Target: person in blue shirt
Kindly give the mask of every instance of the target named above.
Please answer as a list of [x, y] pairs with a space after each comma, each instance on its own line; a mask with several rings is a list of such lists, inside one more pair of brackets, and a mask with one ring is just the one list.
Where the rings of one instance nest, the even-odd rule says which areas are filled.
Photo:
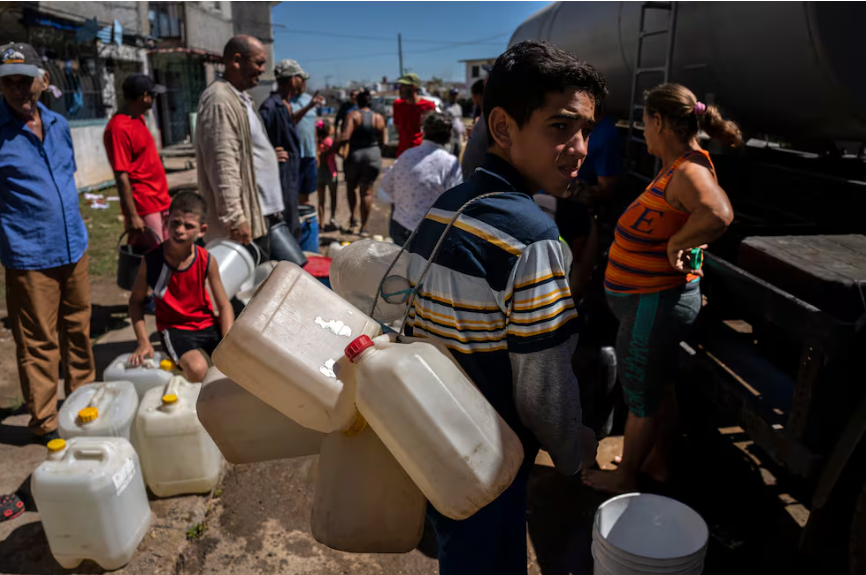
[[6, 295], [10, 326], [15, 342], [20, 383], [30, 417], [29, 430], [43, 443], [58, 438], [57, 427], [58, 374], [62, 362], [67, 395], [79, 386], [95, 380], [95, 364], [89, 336], [91, 308], [87, 253], [88, 235], [79, 210], [78, 194], [74, 178], [76, 165], [70, 128], [66, 120], [39, 103], [40, 96], [49, 84], [49, 74], [41, 68], [42, 58], [29, 44], [13, 43], [0, 47], [0, 89], [4, 98], [0, 102], [0, 262], [5, 269]]
[[487, 155], [466, 181], [442, 194], [428, 211], [407, 248], [406, 277], [418, 295], [410, 299], [406, 335], [438, 339], [521, 440], [525, 457], [521, 471], [498, 498], [466, 519], [456, 522], [429, 505], [427, 515], [437, 536], [440, 575], [523, 575], [527, 574], [526, 515], [527, 482], [540, 446], [548, 452], [557, 470], [567, 476], [576, 475], [584, 463], [593, 464], [596, 453], [595, 433], [583, 425], [579, 386], [570, 362], [577, 343], [579, 320], [566, 277], [567, 262], [556, 226], [533, 201], [531, 194], [540, 188], [557, 197], [565, 196], [587, 153], [587, 140], [594, 124], [596, 110], [607, 94], [605, 80], [588, 64], [546, 42], [525, 41], [512, 46], [496, 60], [485, 87], [483, 109], [486, 119]]
[[309, 204], [309, 195], [317, 191], [316, 137], [316, 113], [310, 113], [315, 106], [321, 105], [324, 101], [317, 91], [313, 96], [306, 92], [306, 83], [309, 78], [309, 74], [304, 73], [300, 76], [301, 82], [300, 93], [293, 96], [290, 101], [294, 118], [300, 139], [300, 169], [299, 192], [299, 205]]

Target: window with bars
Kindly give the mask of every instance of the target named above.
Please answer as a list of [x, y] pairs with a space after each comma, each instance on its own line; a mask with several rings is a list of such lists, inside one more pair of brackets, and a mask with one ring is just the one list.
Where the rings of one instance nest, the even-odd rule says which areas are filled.
[[182, 8], [178, 2], [150, 2], [148, 12], [150, 24], [151, 35], [160, 39], [180, 39], [182, 35]]

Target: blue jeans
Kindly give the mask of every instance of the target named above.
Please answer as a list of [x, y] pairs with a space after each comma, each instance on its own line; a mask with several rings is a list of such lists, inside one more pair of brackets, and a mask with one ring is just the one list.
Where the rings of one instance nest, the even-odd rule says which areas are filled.
[[437, 511], [428, 503], [427, 516], [437, 535], [439, 566], [439, 575], [527, 575], [526, 516], [528, 479], [534, 458], [527, 457], [513, 483], [494, 501], [467, 519], [460, 521], [447, 518]]

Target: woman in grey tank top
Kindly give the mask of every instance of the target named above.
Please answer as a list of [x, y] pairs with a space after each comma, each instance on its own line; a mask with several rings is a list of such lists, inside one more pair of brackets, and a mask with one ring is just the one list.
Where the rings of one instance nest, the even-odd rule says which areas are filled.
[[349, 154], [342, 164], [347, 186], [348, 202], [351, 215], [350, 228], [353, 232], [358, 225], [355, 213], [358, 202], [357, 191], [360, 187], [360, 213], [361, 217], [359, 234], [364, 237], [368, 236], [367, 223], [370, 214], [373, 198], [373, 185], [381, 170], [381, 145], [385, 144], [387, 139], [384, 118], [370, 109], [371, 95], [367, 89], [357, 95], [358, 110], [352, 112], [347, 116], [342, 133], [333, 146], [335, 150], [347, 142], [349, 143]]

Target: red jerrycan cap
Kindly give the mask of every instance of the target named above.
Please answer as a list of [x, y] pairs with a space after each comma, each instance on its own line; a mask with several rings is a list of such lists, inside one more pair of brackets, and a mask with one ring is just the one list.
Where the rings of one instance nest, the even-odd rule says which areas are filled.
[[350, 343], [345, 349], [345, 354], [349, 361], [353, 363], [357, 357], [367, 349], [374, 346], [374, 344], [370, 338], [366, 335], [361, 335]]

